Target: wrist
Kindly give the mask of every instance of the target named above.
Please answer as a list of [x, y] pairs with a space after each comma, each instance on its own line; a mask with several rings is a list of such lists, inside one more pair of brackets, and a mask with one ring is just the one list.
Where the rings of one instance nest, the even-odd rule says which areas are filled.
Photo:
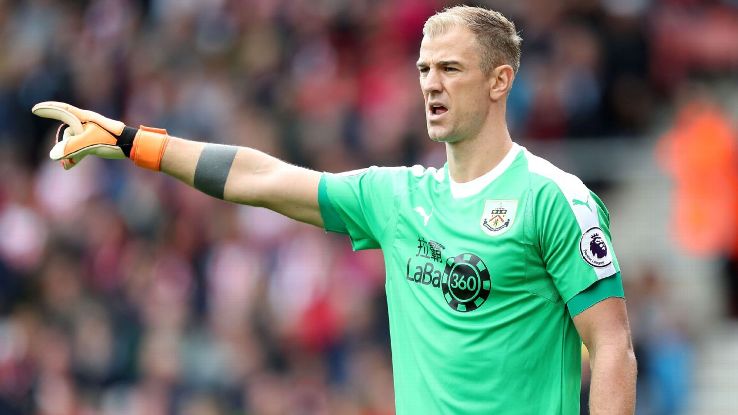
[[136, 136], [138, 132], [138, 129], [128, 126], [124, 126], [123, 130], [117, 138], [117, 146], [121, 148], [124, 154], [128, 158], [130, 158], [131, 151]]
[[130, 158], [137, 166], [157, 171], [160, 170], [160, 165], [169, 137], [167, 131], [163, 129], [141, 126], [137, 129], [131, 127], [125, 126], [118, 139], [117, 145], [122, 149], [125, 156]]

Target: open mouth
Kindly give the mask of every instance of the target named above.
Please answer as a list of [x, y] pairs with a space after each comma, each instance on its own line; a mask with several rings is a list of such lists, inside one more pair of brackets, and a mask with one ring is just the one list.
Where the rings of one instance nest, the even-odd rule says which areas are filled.
[[438, 104], [432, 104], [430, 107], [430, 113], [433, 115], [440, 115], [447, 112], [448, 110], [445, 106]]

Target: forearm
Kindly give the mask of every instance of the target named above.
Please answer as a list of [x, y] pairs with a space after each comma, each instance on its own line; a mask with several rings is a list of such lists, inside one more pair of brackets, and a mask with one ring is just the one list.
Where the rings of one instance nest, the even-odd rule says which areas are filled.
[[319, 173], [291, 165], [260, 151], [249, 148], [204, 143], [171, 137], [164, 152], [161, 163], [161, 171], [214, 197], [237, 203], [265, 207], [300, 221], [320, 226], [322, 222], [317, 203]]
[[196, 166], [202, 151], [206, 143], [181, 139], [174, 137], [170, 137], [163, 155], [161, 163], [161, 171], [171, 176], [176, 178], [190, 186], [194, 186], [194, 177]]
[[635, 410], [636, 382], [637, 371], [634, 353], [630, 347], [600, 346], [598, 350], [590, 355], [591, 375], [589, 404], [591, 415], [620, 415], [633, 414]]

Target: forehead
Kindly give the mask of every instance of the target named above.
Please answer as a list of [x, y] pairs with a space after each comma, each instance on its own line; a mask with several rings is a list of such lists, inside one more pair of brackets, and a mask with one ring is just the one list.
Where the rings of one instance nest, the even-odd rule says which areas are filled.
[[468, 29], [462, 26], [455, 25], [440, 33], [430, 36], [424, 36], [420, 47], [419, 62], [431, 65], [436, 62], [452, 60], [469, 63], [474, 63], [479, 62], [479, 50], [475, 35]]

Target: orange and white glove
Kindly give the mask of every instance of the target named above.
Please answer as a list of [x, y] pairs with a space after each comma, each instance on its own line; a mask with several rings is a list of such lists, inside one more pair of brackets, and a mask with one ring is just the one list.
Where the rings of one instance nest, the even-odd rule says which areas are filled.
[[35, 115], [60, 121], [64, 123], [57, 129], [56, 142], [49, 155], [52, 160], [61, 160], [63, 167], [68, 170], [73, 167], [83, 158], [88, 155], [94, 155], [102, 158], [115, 159], [120, 159], [128, 157], [138, 166], [159, 171], [161, 160], [169, 138], [166, 130], [140, 126], [138, 129], [126, 126], [123, 122], [110, 119], [92, 111], [80, 109], [66, 103], [51, 101], [45, 101], [35, 105], [32, 110]]

